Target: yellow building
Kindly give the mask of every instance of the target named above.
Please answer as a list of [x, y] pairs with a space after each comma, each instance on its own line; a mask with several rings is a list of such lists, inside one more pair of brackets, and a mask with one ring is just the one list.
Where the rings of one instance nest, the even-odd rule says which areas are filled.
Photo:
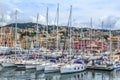
[[[119, 46], [120, 42], [120, 37], [112, 37], [111, 40], [112, 45], [112, 49], [115, 50], [119, 48], [120, 48], [120, 44]], [[108, 42], [110, 42], [110, 38], [109, 37]]]

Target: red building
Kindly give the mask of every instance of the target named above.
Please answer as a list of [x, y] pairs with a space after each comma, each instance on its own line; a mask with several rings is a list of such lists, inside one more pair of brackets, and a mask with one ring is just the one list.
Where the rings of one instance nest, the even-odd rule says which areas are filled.
[[101, 42], [93, 40], [80, 40], [79, 42], [75, 42], [74, 45], [75, 49], [88, 50], [107, 50], [107, 46], [105, 45]]

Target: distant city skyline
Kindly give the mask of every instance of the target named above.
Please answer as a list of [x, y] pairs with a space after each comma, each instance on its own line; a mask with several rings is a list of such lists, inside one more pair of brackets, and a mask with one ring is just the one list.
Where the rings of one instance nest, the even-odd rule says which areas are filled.
[[[49, 24], [53, 24], [56, 14], [57, 3], [58, 4], [59, 2], [60, 6], [60, 14], [59, 25], [67, 25], [69, 13], [70, 7], [71, 4], [73, 6], [73, 10], [72, 19], [73, 19], [72, 24], [74, 26], [79, 26], [83, 23], [89, 25], [90, 23], [90, 18], [94, 19], [93, 20], [93, 25], [97, 26], [99, 29], [101, 26], [101, 21], [104, 21], [104, 28], [109, 28], [111, 26], [112, 29], [120, 29], [120, 0], [1, 0], [0, 3], [0, 18], [1, 20], [3, 14], [4, 16], [5, 22], [3, 23], [2, 24], [3, 25], [10, 23], [14, 23], [14, 16], [15, 10], [18, 10], [18, 21], [16, 22], [36, 22], [36, 16], [38, 12], [39, 14], [39, 23], [44, 24], [45, 24], [46, 9], [48, 6], [49, 10]], [[0, 23], [1, 25], [1, 22]]]

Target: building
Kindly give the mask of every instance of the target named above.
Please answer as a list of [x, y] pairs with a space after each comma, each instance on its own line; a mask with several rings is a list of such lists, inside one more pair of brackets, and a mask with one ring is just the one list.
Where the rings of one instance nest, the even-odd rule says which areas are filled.
[[107, 42], [108, 42], [109, 46], [110, 44], [110, 40], [111, 42], [111, 46], [112, 50], [120, 49], [120, 37], [112, 37], [111, 39], [109, 38]]
[[81, 40], [74, 43], [75, 49], [88, 50], [98, 50], [101, 51], [109, 49], [108, 48], [103, 42], [94, 40], [90, 40], [89, 38], [83, 38], [85, 39], [81, 39]]

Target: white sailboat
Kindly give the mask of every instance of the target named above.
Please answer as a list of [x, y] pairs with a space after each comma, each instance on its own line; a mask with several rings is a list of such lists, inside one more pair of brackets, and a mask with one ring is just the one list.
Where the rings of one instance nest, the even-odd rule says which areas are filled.
[[[60, 63], [51, 63], [51, 64], [45, 66], [45, 69], [44, 70], [45, 73], [49, 73], [49, 72], [57, 72], [60, 71]], [[59, 3], [57, 8], [57, 24], [56, 25], [57, 25], [57, 40], [56, 41], [57, 41], [57, 43], [56, 43], [56, 50], [57, 50], [56, 52], [57, 52], [57, 53], [54, 54], [53, 55], [57, 55], [58, 54], [58, 22], [59, 22]], [[48, 19], [48, 15], [47, 15], [47, 19]], [[47, 21], [49, 21], [47, 20]], [[48, 22], [47, 22], [48, 23]], [[53, 53], [54, 53], [54, 52]]]
[[47, 73], [54, 72], [58, 72], [60, 69], [60, 65], [56, 63], [52, 64], [50, 64], [45, 66], [44, 72]]
[[[40, 60], [36, 59], [34, 60], [27, 60], [25, 64], [25, 68], [28, 69], [35, 68], [40, 64]], [[40, 48], [37, 46], [39, 45], [38, 40], [38, 35], [39, 31], [38, 27], [38, 23], [39, 19], [38, 21], [39, 17], [39, 14], [37, 14], [36, 23], [37, 21], [37, 25], [36, 28], [37, 26], [36, 30], [37, 28], [36, 33], [36, 38], [35, 49], [36, 49]]]
[[18, 67], [16, 68], [25, 68], [25, 60], [21, 59], [23, 58], [19, 58], [15, 61], [15, 65]]
[[[1, 64], [3, 67], [12, 67], [17, 65], [15, 65], [15, 59], [16, 59], [16, 50], [15, 50], [15, 58], [14, 59], [10, 57], [5, 59], [5, 60], [1, 62]], [[15, 47], [16, 47], [16, 41], [17, 41], [17, 9], [15, 13]], [[15, 48], [16, 49], [16, 48]]]
[[47, 61], [40, 61], [42, 62], [37, 65], [36, 66], [36, 71], [41, 71], [45, 70], [45, 66], [52, 64], [51, 63]]
[[113, 69], [117, 69], [120, 68], [120, 61], [116, 62], [114, 62], [113, 65]]
[[39, 64], [37, 60], [26, 60], [25, 63], [25, 69], [35, 69], [37, 65], [38, 64]]
[[[60, 67], [60, 73], [63, 73], [61, 74], [66, 73], [70, 73], [82, 71], [86, 69], [86, 66], [83, 64], [77, 64], [69, 62], [69, 63], [66, 64]], [[69, 26], [71, 26], [71, 22], [72, 18], [71, 20], [72, 16], [72, 6], [70, 6], [70, 10], [69, 21]], [[70, 37], [70, 48], [69, 49], [70, 51], [69, 52], [71, 56], [71, 28], [69, 28], [70, 30], [69, 29], [70, 33], [69, 31]]]
[[2, 63], [1, 61], [1, 65], [4, 67], [11, 67], [15, 66], [14, 61], [14, 59], [5, 59]]
[[[45, 66], [49, 65], [51, 63], [47, 61], [43, 61], [39, 60], [39, 64], [37, 65], [36, 66], [36, 70], [39, 71], [46, 69], [45, 68]], [[48, 9], [47, 7], [46, 18], [46, 26], [47, 30], [46, 39], [46, 49], [44, 54], [46, 54], [47, 56], [48, 51], [47, 53], [48, 40]]]
[[[3, 20], [2, 18], [0, 24], [1, 22], [1, 27], [0, 31], [1, 29], [0, 33], [1, 31], [0, 36], [1, 36], [0, 39], [1, 37], [0, 42], [0, 47], [2, 47], [2, 34], [3, 36], [2, 31], [2, 24]], [[0, 51], [0, 53], [1, 53], [1, 52]]]
[[85, 65], [81, 64], [67, 64], [63, 66], [62, 66], [60, 70], [60, 73], [71, 73], [83, 71], [86, 69]]
[[[113, 69], [117, 69], [120, 68], [120, 57], [119, 60], [115, 61], [117, 60], [110, 60], [112, 64], [113, 68]], [[112, 55], [113, 57], [114, 53], [112, 50], [112, 43], [111, 36], [112, 38], [111, 34], [111, 30], [109, 30], [110, 38], [110, 55]]]

